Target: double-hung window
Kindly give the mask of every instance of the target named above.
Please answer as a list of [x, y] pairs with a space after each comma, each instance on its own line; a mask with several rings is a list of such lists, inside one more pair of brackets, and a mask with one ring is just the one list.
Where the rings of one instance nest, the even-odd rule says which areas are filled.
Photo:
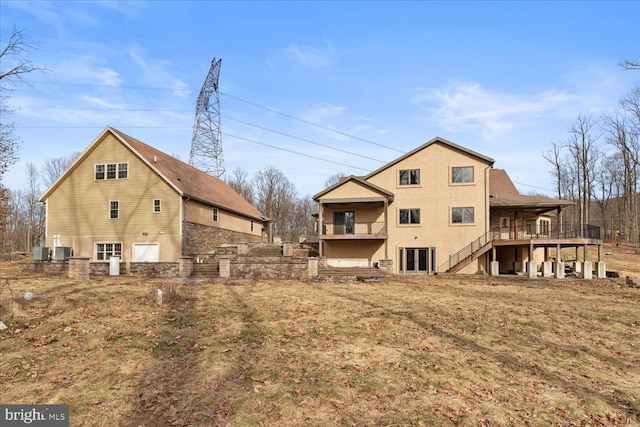
[[110, 201], [109, 204], [109, 218], [112, 219], [118, 219], [119, 217], [119, 201]]
[[160, 213], [161, 211], [161, 199], [154, 199], [153, 202], [153, 212], [156, 213]]
[[451, 222], [454, 224], [474, 224], [474, 207], [455, 207], [451, 209]]
[[399, 209], [399, 220], [400, 224], [420, 224], [420, 209]]
[[217, 208], [213, 208], [212, 215], [212, 219], [214, 222], [218, 222], [219, 218], [219, 212]]
[[399, 170], [399, 185], [403, 186], [406, 185], [420, 185], [420, 169], [412, 169], [410, 170]]

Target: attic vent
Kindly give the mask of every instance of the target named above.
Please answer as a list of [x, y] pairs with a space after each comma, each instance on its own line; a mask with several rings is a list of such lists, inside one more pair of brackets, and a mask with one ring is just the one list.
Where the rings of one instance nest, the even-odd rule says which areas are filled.
[[154, 155], [154, 163], [157, 163], [157, 156]]

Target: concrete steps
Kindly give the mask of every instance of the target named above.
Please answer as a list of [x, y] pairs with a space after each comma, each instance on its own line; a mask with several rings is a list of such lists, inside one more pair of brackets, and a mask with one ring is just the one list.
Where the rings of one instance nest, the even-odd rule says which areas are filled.
[[197, 277], [219, 277], [219, 264], [216, 262], [206, 262], [204, 263], [195, 263], [193, 266], [193, 271], [192, 276]]
[[382, 278], [386, 274], [379, 269], [371, 267], [319, 267], [318, 272], [319, 276], [352, 276], [360, 278]]

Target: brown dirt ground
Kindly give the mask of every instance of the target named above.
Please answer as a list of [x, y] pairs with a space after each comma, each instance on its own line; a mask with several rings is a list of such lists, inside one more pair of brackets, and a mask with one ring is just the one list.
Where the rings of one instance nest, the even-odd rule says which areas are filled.
[[[15, 263], [2, 263], [0, 273], [0, 319], [9, 327], [0, 332], [0, 403], [58, 403], [70, 405], [71, 426], [212, 426], [216, 425], [357, 426], [591, 426], [640, 425], [640, 289], [626, 286], [624, 275], [640, 276], [640, 258], [630, 247], [609, 245], [604, 250], [609, 269], [622, 272], [622, 278], [586, 281], [577, 279], [557, 280], [469, 276], [448, 278], [391, 276], [379, 283], [333, 283], [285, 281], [188, 281], [111, 277], [83, 281], [19, 273]], [[156, 304], [155, 289], [163, 289], [163, 305]], [[29, 290], [35, 297], [27, 302], [22, 295]]]

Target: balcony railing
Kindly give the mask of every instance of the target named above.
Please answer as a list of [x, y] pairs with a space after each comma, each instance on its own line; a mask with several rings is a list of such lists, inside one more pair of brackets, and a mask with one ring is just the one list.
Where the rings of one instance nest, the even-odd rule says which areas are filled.
[[600, 227], [597, 226], [587, 225], [581, 228], [570, 225], [559, 226], [555, 224], [530, 224], [516, 227], [504, 228], [494, 228], [492, 231], [493, 235], [492, 240], [518, 240], [541, 239], [573, 239], [577, 238], [592, 239], [600, 239]]
[[577, 227], [570, 225], [561, 226], [545, 224], [530, 224], [521, 227], [499, 228], [495, 228], [481, 236], [459, 251], [449, 256], [449, 260], [440, 265], [437, 271], [447, 271], [471, 256], [486, 245], [494, 241], [515, 240], [546, 239], [600, 239], [600, 227], [589, 225], [582, 227]]
[[339, 236], [360, 235], [375, 236], [386, 235], [386, 228], [384, 222], [356, 222], [352, 224], [344, 224], [324, 223], [321, 236]]

